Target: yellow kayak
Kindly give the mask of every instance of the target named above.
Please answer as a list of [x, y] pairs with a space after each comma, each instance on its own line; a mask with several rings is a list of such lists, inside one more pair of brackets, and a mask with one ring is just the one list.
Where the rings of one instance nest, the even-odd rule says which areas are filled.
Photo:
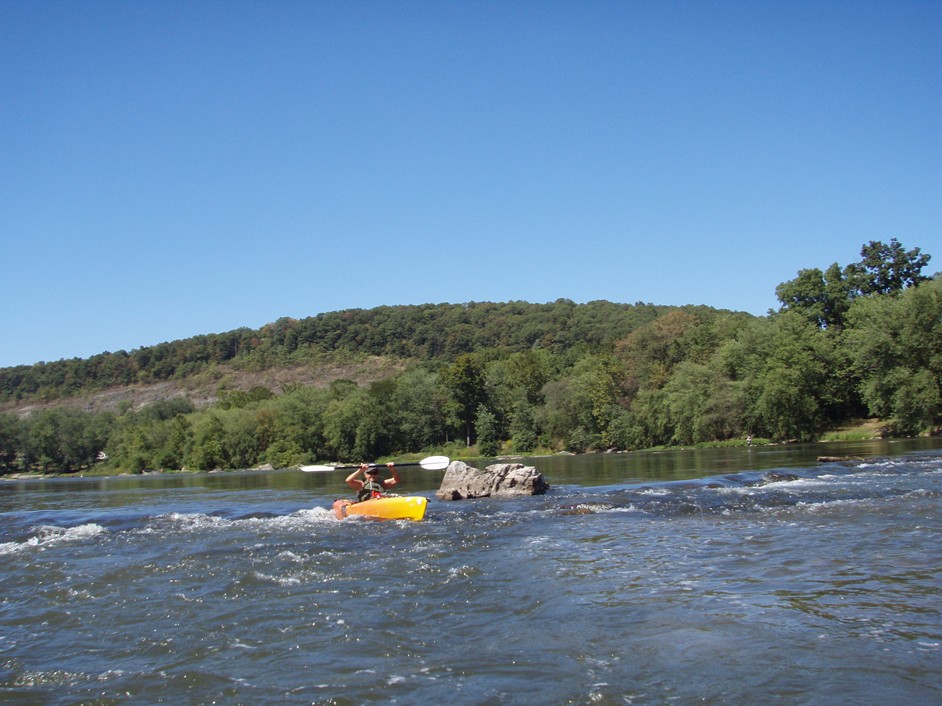
[[355, 503], [348, 500], [338, 500], [333, 503], [333, 509], [336, 516], [341, 520], [352, 515], [358, 515], [382, 519], [397, 519], [422, 520], [426, 511], [427, 498], [419, 496], [386, 496]]

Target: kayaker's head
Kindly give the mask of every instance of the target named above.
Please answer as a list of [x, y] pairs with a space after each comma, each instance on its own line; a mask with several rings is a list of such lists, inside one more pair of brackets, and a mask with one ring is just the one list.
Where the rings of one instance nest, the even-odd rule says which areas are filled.
[[364, 474], [374, 476], [378, 475], [379, 471], [378, 467], [372, 466], [364, 470]]

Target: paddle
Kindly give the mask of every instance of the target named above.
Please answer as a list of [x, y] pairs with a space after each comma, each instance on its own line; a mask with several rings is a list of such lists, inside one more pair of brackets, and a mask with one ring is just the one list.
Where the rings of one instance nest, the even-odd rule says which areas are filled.
[[[432, 456], [423, 459], [418, 462], [395, 463], [396, 467], [399, 468], [406, 466], [420, 466], [426, 470], [442, 470], [446, 469], [450, 462], [450, 458], [443, 456]], [[322, 465], [307, 465], [305, 466], [300, 466], [300, 470], [306, 472], [329, 472], [339, 470], [351, 470], [359, 468], [359, 465], [336, 466]]]

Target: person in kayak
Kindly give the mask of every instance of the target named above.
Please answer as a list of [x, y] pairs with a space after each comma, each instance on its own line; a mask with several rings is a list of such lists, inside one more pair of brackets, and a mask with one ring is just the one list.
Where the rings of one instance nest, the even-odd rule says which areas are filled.
[[[371, 464], [363, 464], [346, 478], [346, 482], [353, 490], [357, 491], [357, 502], [363, 501], [382, 496], [386, 490], [393, 488], [400, 483], [401, 479], [394, 463], [388, 463], [387, 466], [392, 473], [392, 477], [384, 480], [379, 479], [379, 467]], [[362, 480], [356, 477], [361, 473], [364, 475]]]

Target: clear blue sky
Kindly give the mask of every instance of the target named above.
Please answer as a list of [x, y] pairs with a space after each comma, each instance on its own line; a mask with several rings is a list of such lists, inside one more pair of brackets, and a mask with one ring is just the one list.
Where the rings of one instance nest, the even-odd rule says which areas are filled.
[[92, 1], [0, 0], [0, 366], [79, 357], [353, 307], [447, 302], [569, 299], [706, 305], [763, 314], [776, 305], [774, 288], [805, 268], [857, 261], [862, 243], [893, 238], [934, 255], [929, 272], [942, 270], [942, 2], [934, 1], [485, 1]]

